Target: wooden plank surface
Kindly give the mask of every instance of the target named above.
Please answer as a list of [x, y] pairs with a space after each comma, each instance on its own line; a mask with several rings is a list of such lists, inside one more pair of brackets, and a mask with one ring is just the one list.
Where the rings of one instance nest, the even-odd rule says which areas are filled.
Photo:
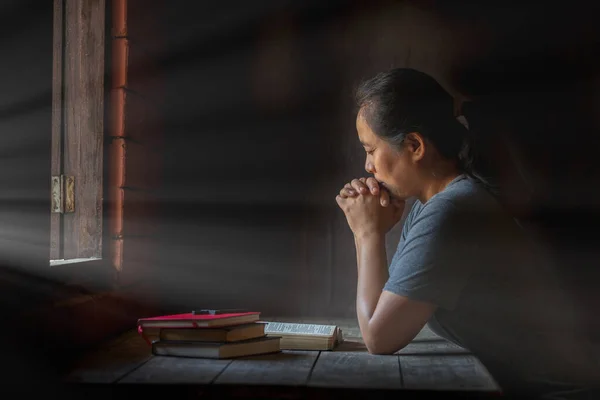
[[64, 378], [68, 382], [103, 383], [113, 383], [144, 363], [151, 358], [151, 348], [139, 335], [136, 331], [130, 331], [80, 360], [72, 371]]
[[380, 356], [368, 354], [361, 338], [350, 338], [333, 351], [285, 351], [275, 354], [246, 357], [230, 360], [214, 360], [168, 357], [153, 357], [149, 347], [135, 331], [130, 331], [84, 359], [68, 377], [67, 381], [76, 382], [109, 383], [113, 382], [126, 383], [234, 384], [285, 385], [337, 388], [390, 389], [406, 389], [497, 391], [498, 386], [482, 364], [465, 350], [440, 338], [428, 330], [423, 330], [419, 339], [414, 341], [396, 355]]
[[215, 360], [191, 358], [159, 356], [153, 356], [151, 359], [118, 381], [118, 383], [146, 383], [169, 384], [210, 384], [231, 362], [231, 360]]
[[302, 385], [306, 384], [311, 370], [319, 353], [316, 351], [289, 351], [287, 350], [280, 353], [234, 359], [215, 381], [214, 384], [252, 384], [275, 385]]
[[437, 356], [424, 354], [419, 356], [400, 355], [399, 357], [404, 386], [407, 389], [444, 390], [469, 390], [492, 391], [499, 390], [497, 385], [483, 365], [473, 355], [457, 355]]
[[404, 355], [432, 355], [441, 354], [445, 355], [454, 354], [458, 355], [463, 354], [470, 354], [469, 351], [455, 344], [442, 339], [438, 340], [416, 341], [412, 342], [398, 352], [397, 354]]
[[357, 388], [397, 389], [402, 388], [400, 370], [397, 355], [372, 355], [364, 351], [348, 352], [337, 351], [331, 352], [322, 351], [317, 361], [307, 386], [332, 387]]

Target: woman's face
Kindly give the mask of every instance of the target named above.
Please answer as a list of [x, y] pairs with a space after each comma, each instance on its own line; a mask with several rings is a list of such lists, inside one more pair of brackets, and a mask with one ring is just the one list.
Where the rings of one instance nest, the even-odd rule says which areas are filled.
[[392, 196], [401, 199], [406, 199], [418, 193], [418, 179], [417, 162], [420, 157], [415, 155], [414, 146], [405, 146], [401, 149], [394, 148], [387, 142], [376, 135], [369, 126], [361, 111], [357, 114], [356, 126], [359, 139], [363, 146], [366, 152], [366, 157], [365, 168], [368, 173], [373, 174], [374, 178], [381, 184], [386, 187]]

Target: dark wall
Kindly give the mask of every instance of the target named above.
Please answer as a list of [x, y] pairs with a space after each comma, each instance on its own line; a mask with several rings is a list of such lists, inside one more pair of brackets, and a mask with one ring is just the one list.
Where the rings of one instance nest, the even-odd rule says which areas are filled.
[[169, 12], [169, 46], [173, 52], [166, 62], [167, 86], [167, 161], [166, 196], [168, 202], [164, 278], [167, 300], [196, 306], [247, 307], [280, 313], [291, 312], [306, 313], [313, 298], [320, 298], [331, 289], [318, 282], [331, 280], [330, 259], [319, 260], [318, 271], [311, 269], [310, 258], [316, 255], [309, 249], [310, 228], [320, 234], [322, 223], [335, 205], [331, 190], [343, 168], [345, 155], [336, 151], [338, 103], [331, 100], [340, 89], [338, 77], [329, 66], [329, 49], [319, 33], [340, 8], [334, 4], [324, 8], [307, 2], [292, 7], [289, 3], [261, 2], [261, 6], [238, 3], [190, 12], [182, 2], [175, 2]]
[[[173, 1], [168, 8], [167, 51], [163, 60], [166, 77], [166, 186], [162, 197], [165, 207], [161, 268], [162, 300], [177, 307], [247, 307], [278, 314], [353, 316], [356, 278], [353, 240], [334, 198], [340, 187], [355, 176], [364, 176], [364, 156], [355, 137], [351, 91], [358, 80], [390, 67], [412, 67], [431, 74], [459, 99], [467, 101], [464, 107], [474, 130], [481, 139], [486, 158], [504, 190], [507, 209], [547, 240], [553, 259], [564, 267], [565, 280], [584, 304], [590, 304], [579, 282], [584, 271], [593, 275], [591, 236], [583, 233], [597, 213], [600, 199], [593, 183], [600, 175], [594, 161], [598, 142], [598, 85], [596, 56], [598, 32], [591, 20], [594, 10], [576, 2], [568, 9], [544, 5], [545, 18], [537, 5], [510, 6], [502, 2], [460, 2], [446, 3], [425, 1], [335, 2], [224, 2], [191, 10], [188, 2]], [[398, 228], [388, 239], [388, 257], [392, 254], [398, 239]], [[587, 279], [590, 290], [596, 281]]]
[[0, 96], [0, 311], [3, 321], [0, 339], [5, 345], [4, 357], [7, 367], [3, 369], [1, 381], [19, 384], [26, 375], [37, 380], [47, 377], [51, 369], [42, 357], [43, 347], [39, 341], [26, 343], [34, 331], [33, 324], [23, 323], [22, 315], [29, 309], [40, 305], [54, 297], [56, 287], [46, 280], [33, 277], [49, 267], [49, 188], [51, 120], [52, 46], [52, 2], [44, 7], [33, 1], [11, 1], [3, 3], [3, 10], [0, 16], [0, 46], [2, 57], [0, 68], [1, 89]]
[[52, 7], [34, 7], [36, 2], [13, 1], [8, 3], [0, 18], [1, 24], [0, 45], [3, 61], [0, 66], [0, 76], [2, 80], [2, 89], [0, 93], [0, 123], [1, 139], [0, 174], [1, 192], [0, 223], [2, 230], [0, 237], [0, 255], [2, 263], [38, 270], [39, 266], [48, 263], [49, 227], [49, 181], [51, 122], [52, 44]]
[[464, 92], [469, 94], [474, 100], [466, 106], [474, 130], [490, 144], [489, 159], [497, 158], [497, 174], [503, 184], [505, 204], [530, 231], [541, 238], [561, 280], [570, 291], [581, 313], [581, 320], [600, 333], [600, 327], [595, 311], [600, 303], [598, 292], [600, 273], [598, 262], [598, 245], [600, 238], [595, 228], [600, 221], [600, 190], [596, 184], [600, 179], [600, 166], [597, 161], [597, 152], [600, 147], [600, 126], [598, 116], [600, 101], [600, 30], [594, 20], [599, 6], [576, 1], [566, 6], [562, 4], [544, 6], [543, 18], [539, 6], [501, 7], [479, 11], [478, 18], [485, 18], [490, 46], [473, 58], [473, 63], [457, 73], [457, 80]]

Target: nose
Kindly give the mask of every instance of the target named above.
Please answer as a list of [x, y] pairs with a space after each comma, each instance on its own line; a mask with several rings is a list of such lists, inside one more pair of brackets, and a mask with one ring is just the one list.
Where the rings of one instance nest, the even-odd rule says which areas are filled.
[[373, 174], [375, 173], [375, 169], [371, 161], [367, 158], [366, 162], [365, 163], [365, 169], [368, 173]]

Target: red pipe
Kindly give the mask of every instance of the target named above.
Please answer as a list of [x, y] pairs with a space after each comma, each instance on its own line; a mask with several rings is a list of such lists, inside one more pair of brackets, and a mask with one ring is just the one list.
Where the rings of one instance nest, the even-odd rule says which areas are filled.
[[123, 239], [122, 235], [124, 194], [123, 188], [125, 184], [125, 162], [126, 152], [125, 129], [125, 88], [127, 84], [127, 68], [128, 50], [127, 27], [127, 0], [112, 0], [112, 60], [111, 73], [112, 79], [111, 86], [110, 121], [110, 132], [111, 138], [109, 148], [108, 182], [109, 192], [109, 222], [110, 242], [109, 242], [111, 265], [117, 272], [121, 272], [123, 264]]

